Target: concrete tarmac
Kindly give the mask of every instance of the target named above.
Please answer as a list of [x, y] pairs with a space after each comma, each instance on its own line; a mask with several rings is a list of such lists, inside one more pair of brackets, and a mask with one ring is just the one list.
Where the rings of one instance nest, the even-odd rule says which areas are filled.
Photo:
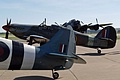
[[[96, 49], [94, 49], [83, 47], [77, 46], [76, 51], [77, 54], [81, 57], [86, 60], [87, 64], [74, 64], [72, 68], [70, 70], [66, 70], [58, 71], [60, 75], [60, 77], [56, 80], [120, 80], [120, 40], [118, 40], [116, 45], [115, 48], [102, 50], [102, 54], [97, 54], [96, 51], [97, 53]], [[0, 80], [54, 80], [51, 75], [51, 71], [47, 70], [37, 70], [31, 71], [33, 70], [24, 70], [26, 71], [20, 70], [13, 70], [15, 71], [7, 70], [0, 70]]]

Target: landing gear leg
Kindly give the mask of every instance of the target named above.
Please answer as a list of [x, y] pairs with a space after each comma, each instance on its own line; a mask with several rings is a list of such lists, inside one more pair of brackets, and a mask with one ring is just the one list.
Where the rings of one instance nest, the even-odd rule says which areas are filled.
[[52, 71], [52, 76], [54, 79], [58, 79], [59, 75], [56, 71], [55, 73], [53, 69]]
[[41, 46], [45, 44], [47, 42], [41, 42], [40, 45]]
[[32, 42], [33, 38], [31, 36], [28, 44], [28, 45], [32, 45]]
[[97, 50], [98, 54], [101, 54], [101, 51], [98, 47]]

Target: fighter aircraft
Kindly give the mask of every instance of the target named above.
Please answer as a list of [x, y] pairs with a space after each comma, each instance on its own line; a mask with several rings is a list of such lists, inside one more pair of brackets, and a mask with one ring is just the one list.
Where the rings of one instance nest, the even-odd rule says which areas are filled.
[[0, 38], [0, 69], [3, 70], [52, 70], [52, 75], [54, 79], [56, 79], [60, 76], [59, 75], [56, 71], [57, 70], [63, 70], [70, 69], [74, 63], [86, 64], [86, 61], [75, 54], [76, 52], [75, 36], [71, 26], [66, 27], [68, 28], [64, 28], [60, 29], [50, 41], [43, 45], [38, 47], [36, 47], [29, 45], [25, 44], [10, 40], [2, 38]]
[[76, 27], [79, 27], [79, 21], [73, 22], [75, 21], [71, 21], [66, 24], [61, 25], [63, 26], [55, 25], [47, 26], [46, 23], [46, 19], [42, 24], [38, 25], [32, 25], [16, 24], [11, 24], [11, 19], [9, 22], [7, 19], [7, 25], [4, 25], [3, 28], [4, 29], [7, 31], [6, 36], [7, 39], [8, 37], [8, 31], [10, 32], [17, 37], [23, 39], [28, 40], [29, 42], [28, 44], [30, 45], [34, 43], [40, 43], [41, 45], [44, 44], [50, 40], [48, 39], [51, 39], [54, 35], [55, 34], [61, 29], [67, 25], [71, 25], [73, 27], [75, 35], [76, 41], [76, 45], [92, 48], [98, 49], [96, 50], [98, 51], [96, 52], [101, 53], [101, 50], [99, 49], [104, 49], [113, 48], [115, 46], [116, 42], [116, 33], [115, 29], [111, 26], [108, 26], [102, 29], [95, 37], [91, 37], [82, 33], [78, 32], [76, 29]]
[[[82, 33], [86, 33], [88, 29], [93, 30], [99, 30], [99, 27], [104, 28], [104, 26], [108, 26], [113, 24], [111, 23], [103, 24], [99, 24], [98, 21], [97, 17], [96, 19], [96, 23], [98, 24], [93, 24], [92, 26], [92, 23], [86, 24], [83, 23], [83, 21], [81, 21], [73, 19], [68, 22], [66, 22], [62, 25], [64, 26], [71, 25], [75, 31], [81, 32]], [[83, 24], [83, 25], [82, 26], [82, 24]]]

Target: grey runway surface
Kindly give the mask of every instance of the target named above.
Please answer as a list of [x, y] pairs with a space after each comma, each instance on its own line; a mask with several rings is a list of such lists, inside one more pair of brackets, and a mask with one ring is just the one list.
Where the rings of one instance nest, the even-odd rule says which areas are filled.
[[[71, 80], [120, 80], [120, 40], [118, 40], [116, 45], [115, 48], [110, 49], [102, 50], [102, 54], [97, 54], [96, 51], [97, 53], [96, 49], [92, 49], [78, 46], [77, 47], [76, 53], [81, 57], [87, 61], [87, 64], [74, 64], [72, 68], [70, 70], [66, 70], [58, 71], [60, 75], [59, 79], [56, 80], [68, 80], [66, 79]], [[34, 70], [36, 71], [29, 70], [23, 71], [22, 69], [21, 71], [17, 70], [13, 71], [9, 70], [0, 70], [0, 80], [54, 80], [51, 75], [51, 71], [45, 70]]]

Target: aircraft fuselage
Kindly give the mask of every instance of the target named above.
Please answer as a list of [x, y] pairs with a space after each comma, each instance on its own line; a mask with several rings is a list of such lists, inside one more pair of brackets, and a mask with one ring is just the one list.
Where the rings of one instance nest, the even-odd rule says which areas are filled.
[[37, 35], [45, 37], [49, 39], [50, 39], [55, 35], [53, 34], [57, 33], [60, 28], [60, 27], [52, 25], [53, 26], [46, 26], [32, 25], [27, 25], [15, 24], [11, 24], [9, 29], [9, 33], [10, 32], [13, 34], [17, 37], [23, 39], [25, 39], [31, 35]]
[[[85, 34], [75, 31], [74, 30], [76, 41], [76, 45], [85, 46], [83, 47], [98, 48], [106, 49], [109, 48], [113, 48], [115, 46], [116, 40], [116, 32], [114, 28], [110, 26], [107, 27], [100, 31], [99, 35], [101, 36], [97, 37], [90, 37], [87, 35], [83, 35]], [[35, 35], [42, 36], [48, 39], [51, 39], [62, 27], [55, 25], [48, 26], [46, 25], [42, 26], [38, 25], [27, 25], [15, 24], [11, 24], [10, 26], [9, 24], [9, 28], [7, 25], [2, 27], [6, 30], [7, 30], [16, 36], [17, 37], [22, 39], [26, 39], [31, 35]], [[107, 33], [107, 36], [104, 35], [106, 35], [106, 34]], [[112, 33], [113, 35], [113, 36], [111, 35]], [[108, 36], [107, 40], [106, 38]], [[6, 28], [7, 26], [7, 29]]]
[[3, 70], [51, 70], [56, 68], [56, 70], [60, 70], [64, 69], [63, 67], [65, 64], [66, 60], [64, 59], [60, 59], [53, 57], [48, 56], [48, 55], [47, 51], [45, 51], [37, 47], [32, 46], [25, 44], [14, 41], [1, 38], [0, 39], [0, 69]]

